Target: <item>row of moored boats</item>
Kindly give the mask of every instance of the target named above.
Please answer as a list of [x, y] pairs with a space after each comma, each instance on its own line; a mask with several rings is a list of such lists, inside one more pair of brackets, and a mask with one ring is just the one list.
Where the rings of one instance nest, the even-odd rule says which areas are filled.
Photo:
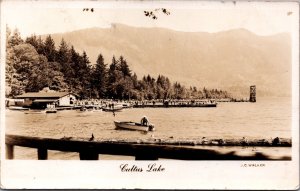
[[60, 108], [56, 108], [51, 106], [46, 108], [47, 109], [33, 109], [15, 106], [11, 106], [7, 108], [10, 110], [24, 111], [25, 114], [33, 114], [52, 113], [57, 113], [58, 110], [71, 109], [75, 109], [80, 111], [81, 112], [87, 112], [85, 111], [93, 112], [101, 111], [112, 112], [116, 112], [121, 111], [125, 108], [132, 108], [132, 105], [125, 103], [126, 104], [112, 103], [108, 103], [110, 104], [98, 105], [79, 105], [71, 107], [63, 108], [65, 107]]

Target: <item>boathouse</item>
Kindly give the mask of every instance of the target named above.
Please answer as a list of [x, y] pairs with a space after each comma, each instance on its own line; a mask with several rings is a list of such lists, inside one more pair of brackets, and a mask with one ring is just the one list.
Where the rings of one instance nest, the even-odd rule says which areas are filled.
[[45, 88], [39, 92], [28, 92], [18, 96], [15, 97], [18, 99], [24, 99], [24, 105], [22, 105], [26, 107], [37, 108], [46, 108], [48, 104], [52, 104], [56, 106], [56, 107], [63, 106], [72, 106], [76, 100], [77, 95], [73, 93], [67, 92], [59, 92], [51, 90], [48, 89], [50, 88]]

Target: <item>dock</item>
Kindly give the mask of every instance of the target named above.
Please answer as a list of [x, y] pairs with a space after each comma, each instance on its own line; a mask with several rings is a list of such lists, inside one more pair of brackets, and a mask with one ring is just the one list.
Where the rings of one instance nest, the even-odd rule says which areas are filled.
[[217, 104], [201, 104], [197, 105], [189, 104], [185, 104], [169, 105], [157, 105], [145, 104], [143, 105], [133, 105], [133, 108], [176, 108], [191, 107], [195, 107], [193, 108], [200, 107], [205, 107], [203, 108], [212, 107], [217, 107]]
[[201, 102], [183, 101], [178, 101], [162, 102], [158, 102], [152, 101], [154, 102], [148, 101], [144, 101], [146, 102], [136, 102], [132, 103], [133, 107], [136, 108], [171, 108], [176, 107], [174, 108], [191, 107], [217, 107], [217, 103], [215, 102]]

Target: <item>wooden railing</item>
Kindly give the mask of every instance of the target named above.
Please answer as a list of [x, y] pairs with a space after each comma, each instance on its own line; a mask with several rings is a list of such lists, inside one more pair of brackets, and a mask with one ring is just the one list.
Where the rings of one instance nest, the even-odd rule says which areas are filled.
[[273, 158], [260, 153], [249, 156], [242, 156], [238, 155], [234, 152], [224, 153], [209, 149], [204, 149], [196, 147], [188, 147], [164, 145], [148, 144], [113, 143], [109, 142], [86, 141], [62, 139], [57, 139], [33, 137], [14, 135], [6, 135], [5, 143], [6, 145], [6, 159], [14, 159], [14, 146], [28, 147], [37, 149], [37, 158], [40, 160], [48, 160], [48, 150], [53, 150], [67, 152], [78, 152], [80, 160], [99, 160], [99, 154], [118, 155], [135, 156], [135, 160], [157, 160], [160, 158], [186, 160], [291, 160], [291, 156], [283, 156], [279, 158]]

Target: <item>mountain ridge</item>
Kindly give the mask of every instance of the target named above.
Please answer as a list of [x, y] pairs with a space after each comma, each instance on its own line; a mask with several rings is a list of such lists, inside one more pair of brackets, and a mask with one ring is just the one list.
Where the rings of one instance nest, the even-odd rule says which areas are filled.
[[257, 85], [257, 92], [258, 96], [290, 96], [291, 87], [291, 40], [289, 34], [285, 33], [280, 33], [269, 36], [260, 36], [246, 29], [234, 29], [215, 33], [199, 32], [190, 32], [174, 31], [170, 29], [156, 27], [154, 28], [133, 27], [121, 24], [114, 24], [109, 28], [98, 28], [96, 27], [64, 33], [51, 34], [57, 47], [63, 37], [68, 43], [72, 44], [77, 51], [86, 51], [92, 64], [94, 64], [99, 53], [103, 54], [106, 63], [110, 64], [113, 54], [118, 58], [121, 55], [125, 57], [130, 67], [141, 79], [143, 75], [149, 74], [155, 77], [159, 74], [167, 76], [173, 81], [178, 81], [187, 86], [215, 88], [228, 90], [239, 97], [248, 97], [250, 85]]

